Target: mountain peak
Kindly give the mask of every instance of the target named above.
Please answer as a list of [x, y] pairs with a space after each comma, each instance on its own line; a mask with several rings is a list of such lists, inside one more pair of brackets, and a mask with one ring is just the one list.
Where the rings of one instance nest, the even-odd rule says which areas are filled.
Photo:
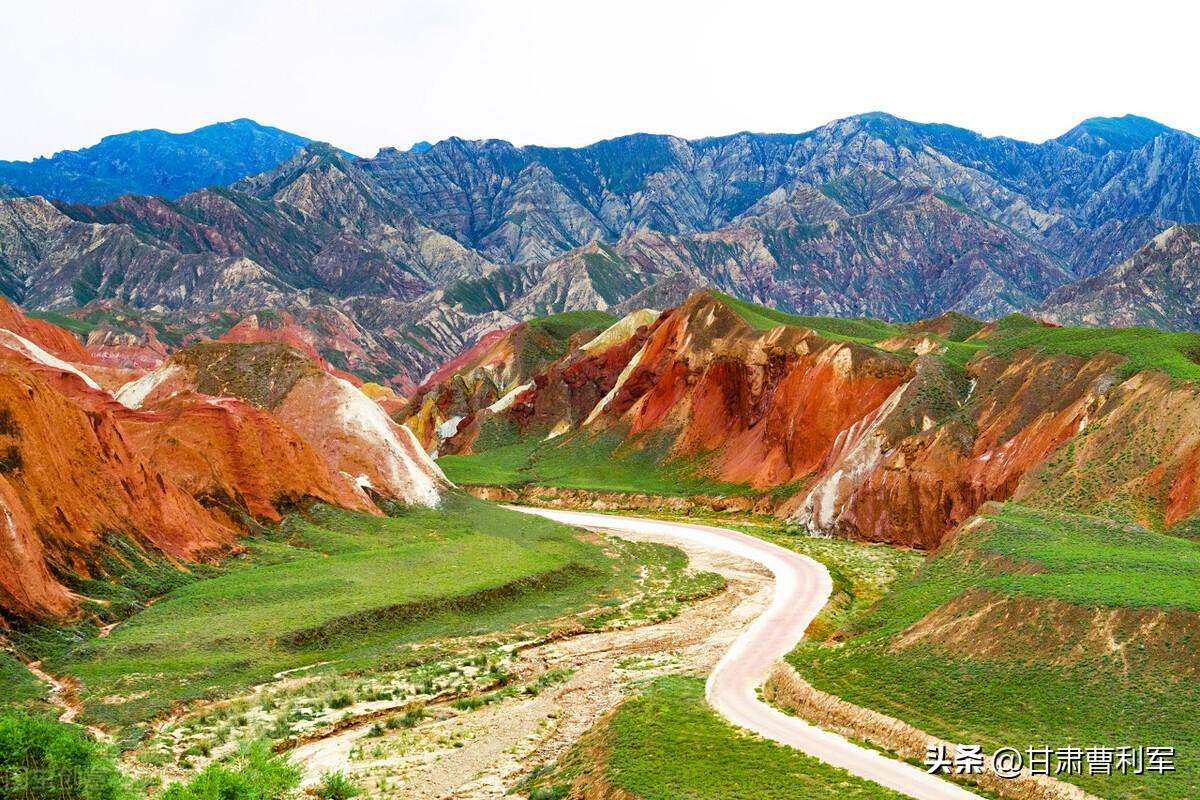
[[298, 151], [309, 139], [275, 128], [263, 126], [245, 117], [198, 128], [187, 133], [172, 133], [159, 129], [140, 130], [106, 136], [99, 143], [79, 150], [61, 151], [50, 157], [21, 162], [0, 161], [0, 181], [27, 195], [41, 195], [70, 202], [103, 203], [125, 194], [154, 195], [173, 199], [200, 188], [229, 184], [239, 179], [272, 168]]
[[1174, 132], [1172, 128], [1151, 119], [1131, 114], [1118, 117], [1095, 117], [1086, 119], [1054, 141], [1061, 143], [1089, 153], [1100, 154], [1110, 151], [1135, 151], [1162, 134]]

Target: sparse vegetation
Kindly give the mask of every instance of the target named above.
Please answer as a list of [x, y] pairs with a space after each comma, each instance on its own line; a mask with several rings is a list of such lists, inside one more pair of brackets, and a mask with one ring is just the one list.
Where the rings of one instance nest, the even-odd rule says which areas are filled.
[[[77, 643], [61, 638], [45, 645], [52, 669], [82, 678], [87, 717], [118, 726], [135, 725], [177, 701], [222, 695], [271, 677], [275, 672], [334, 661], [343, 669], [404, 661], [410, 645], [444, 634], [463, 636], [545, 622], [588, 605], [598, 594], [620, 594], [632, 586], [638, 567], [631, 561], [613, 563], [598, 546], [578, 540], [570, 528], [461, 496], [450, 496], [439, 510], [407, 509], [383, 518], [325, 508], [292, 519], [243, 564], [230, 567], [224, 574], [179, 588], [105, 637]], [[345, 701], [335, 693], [326, 701], [335, 707]]]

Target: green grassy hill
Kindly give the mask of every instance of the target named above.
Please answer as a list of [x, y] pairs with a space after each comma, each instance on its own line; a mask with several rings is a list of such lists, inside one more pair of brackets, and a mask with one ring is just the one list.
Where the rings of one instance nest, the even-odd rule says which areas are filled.
[[1189, 798], [1200, 796], [1200, 698], [1195, 679], [1200, 673], [1200, 595], [1200, 544], [1099, 518], [1033, 509], [1012, 504], [993, 509], [959, 533], [927, 566], [825, 642], [805, 641], [788, 659], [815, 687], [891, 715], [952, 741], [998, 746], [1174, 746], [1177, 750], [1177, 775], [1073, 776], [1069, 780], [1104, 798]]
[[287, 520], [275, 534], [247, 542], [249, 552], [209, 577], [175, 589], [101, 639], [43, 631], [31, 639], [45, 653], [47, 669], [80, 679], [86, 720], [105, 723], [117, 729], [139, 726], [177, 702], [230, 695], [287, 670], [334, 661], [339, 672], [382, 666], [411, 657], [411, 645], [446, 636], [469, 637], [527, 626], [526, 636], [558, 617], [631, 592], [640, 566], [630, 554], [611, 558], [601, 546], [581, 540], [569, 527], [458, 495], [449, 495], [440, 509], [401, 508], [385, 518], [321, 507]]

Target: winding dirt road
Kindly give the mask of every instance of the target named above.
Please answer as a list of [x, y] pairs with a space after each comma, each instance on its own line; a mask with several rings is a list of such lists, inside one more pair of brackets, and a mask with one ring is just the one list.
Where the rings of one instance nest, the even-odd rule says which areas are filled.
[[686, 547], [719, 551], [756, 562], [774, 575], [774, 593], [768, 609], [736, 640], [711, 673], [705, 686], [709, 704], [734, 724], [801, 751], [834, 766], [920, 800], [961, 800], [979, 797], [965, 789], [901, 761], [894, 760], [779, 711], [760, 700], [755, 692], [766, 679], [773, 664], [797, 644], [806, 628], [827, 601], [833, 588], [826, 567], [807, 557], [739, 532], [709, 526], [600, 514], [511, 506], [511, 509], [594, 530], [626, 534]]

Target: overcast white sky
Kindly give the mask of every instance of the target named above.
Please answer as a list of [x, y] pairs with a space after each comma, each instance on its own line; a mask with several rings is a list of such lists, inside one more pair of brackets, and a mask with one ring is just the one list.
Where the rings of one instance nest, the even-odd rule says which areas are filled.
[[1002, 2], [841, 2], [618, 0], [500, 0], [289, 2], [266, 0], [27, 2], [3, 0], [5, 67], [0, 159], [22, 159], [92, 144], [105, 134], [152, 127], [178, 131], [245, 116], [369, 156], [382, 147], [448, 137], [505, 138], [520, 144], [578, 145], [640, 130], [695, 137], [740, 131], [803, 131], [841, 116], [872, 110], [1036, 141], [1057, 135], [1087, 116], [1136, 113], [1200, 133], [1200, 103], [1195, 102], [1197, 3], [1144, 1], [1119, 3], [1006, 0]]

